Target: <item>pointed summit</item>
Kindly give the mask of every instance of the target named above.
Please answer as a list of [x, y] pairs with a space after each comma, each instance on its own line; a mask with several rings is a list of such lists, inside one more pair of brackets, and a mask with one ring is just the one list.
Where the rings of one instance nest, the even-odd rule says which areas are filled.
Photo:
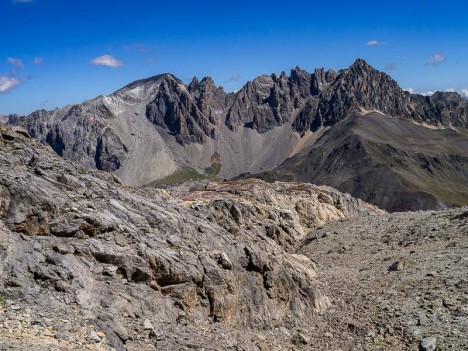
[[310, 78], [311, 74], [298, 66], [297, 66], [293, 69], [291, 69], [290, 75], [291, 79], [295, 81], [306, 80], [310, 80]]
[[365, 61], [364, 59], [358, 58], [348, 69], [348, 71], [359, 73], [368, 72], [377, 72], [381, 73]]
[[350, 66], [355, 66], [368, 67], [372, 68], [372, 66], [368, 64], [365, 60], [361, 58], [357, 58], [353, 64]]
[[116, 91], [115, 93], [123, 92], [127, 91], [132, 90], [140, 86], [145, 86], [147, 87], [152, 85], [156, 85], [160, 83], [165, 80], [174, 81], [178, 83], [182, 83], [182, 81], [170, 73], [165, 73], [157, 75], [151, 77], [134, 81], [131, 83]]

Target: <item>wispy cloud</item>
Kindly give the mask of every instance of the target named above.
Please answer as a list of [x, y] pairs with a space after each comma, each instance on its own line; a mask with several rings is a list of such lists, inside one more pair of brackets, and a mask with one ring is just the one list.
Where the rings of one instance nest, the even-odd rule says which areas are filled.
[[392, 62], [387, 64], [386, 63], [385, 70], [388, 71], [393, 71], [397, 69], [397, 64]]
[[[453, 92], [457, 93], [463, 97], [467, 99], [468, 99], [468, 88], [464, 89], [447, 88], [442, 91], [447, 92]], [[412, 94], [417, 94], [425, 96], [430, 96], [434, 95], [435, 91], [430, 91], [418, 92], [414, 89], [410, 87], [409, 88], [403, 89], [403, 90], [408, 92]]]
[[12, 57], [8, 57], [5, 62], [13, 66], [12, 70], [8, 76], [0, 75], [0, 93], [4, 93], [9, 91], [23, 82], [17, 78], [18, 71], [23, 71], [24, 65], [21, 59]]
[[144, 62], [145, 65], [150, 65], [155, 63], [159, 61], [159, 58], [155, 57], [149, 57], [151, 58], [146, 58]]
[[445, 55], [441, 53], [435, 53], [428, 56], [426, 61], [426, 65], [434, 67], [438, 66], [441, 63], [447, 59]]
[[241, 76], [238, 74], [235, 74], [232, 76], [227, 80], [223, 82], [226, 83], [224, 84], [238, 81], [241, 79]]
[[6, 62], [9, 64], [10, 64], [16, 69], [23, 69], [24, 67], [24, 65], [21, 59], [10, 57], [8, 57]]
[[21, 81], [13, 77], [5, 76], [0, 75], [0, 93], [5, 93], [12, 89], [22, 83], [21, 82]]
[[34, 61], [34, 64], [38, 65], [42, 64], [43, 60], [43, 58], [38, 56], [39, 57], [35, 57], [33, 61]]
[[443, 91], [448, 92], [455, 92], [462, 96], [463, 97], [467, 99], [468, 99], [468, 88], [464, 89], [463, 88], [461, 89], [448, 88]]
[[124, 62], [117, 59], [110, 55], [103, 55], [93, 59], [90, 63], [94, 65], [99, 65], [106, 66], [114, 68], [120, 67], [124, 65]]
[[374, 39], [373, 40], [369, 40], [366, 44], [368, 46], [381, 46], [385, 44], [385, 42]]
[[31, 3], [37, 1], [35, 0], [13, 0], [13, 3]]
[[434, 94], [434, 92], [432, 91], [421, 92], [417, 92], [414, 88], [409, 87], [409, 88], [402, 89], [412, 94], [417, 94], [425, 96], [430, 96]]
[[128, 45], [124, 46], [124, 50], [128, 50], [137, 51], [141, 53], [146, 53], [150, 51], [150, 48], [144, 43], [140, 42], [136, 42]]

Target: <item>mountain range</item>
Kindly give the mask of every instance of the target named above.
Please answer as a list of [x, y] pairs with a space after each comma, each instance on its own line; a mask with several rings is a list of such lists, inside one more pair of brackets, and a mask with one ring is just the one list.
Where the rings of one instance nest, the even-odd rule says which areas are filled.
[[209, 78], [195, 79], [188, 85], [169, 74], [136, 81], [110, 95], [51, 111], [39, 110], [28, 116], [0, 116], [0, 349], [21, 351], [76, 350], [124, 351], [165, 350], [231, 351], [362, 350], [428, 351], [468, 349], [467, 269], [468, 205], [468, 175], [467, 101], [454, 93], [437, 93], [429, 97], [406, 93], [388, 76], [358, 59], [351, 67], [337, 72], [320, 69], [310, 73], [297, 68], [286, 74], [257, 77], [235, 93], [226, 93]]
[[329, 185], [390, 211], [430, 209], [468, 204], [468, 101], [455, 92], [438, 92], [431, 96], [412, 94], [404, 90], [388, 75], [375, 69], [359, 58], [348, 68], [337, 71], [316, 69], [312, 74], [297, 67], [288, 74], [262, 75], [247, 83], [237, 92], [227, 93], [208, 76], [200, 80], [195, 78], [187, 85], [169, 73], [134, 82], [107, 96], [100, 96], [87, 102], [50, 111], [38, 110], [27, 116], [8, 115], [8, 124], [23, 126], [31, 136], [48, 145], [59, 155], [87, 167], [112, 172], [129, 186], [155, 185], [194, 179], [227, 179], [247, 177], [257, 177], [269, 180], [287, 180]]

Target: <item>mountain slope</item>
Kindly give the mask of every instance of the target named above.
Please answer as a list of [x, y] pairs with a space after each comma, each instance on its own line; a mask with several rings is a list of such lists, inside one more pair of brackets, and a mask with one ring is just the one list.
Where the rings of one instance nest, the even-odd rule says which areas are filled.
[[330, 128], [318, 142], [287, 160], [276, 169], [257, 176], [268, 179], [283, 179], [329, 185], [379, 206], [389, 211], [418, 210], [457, 205], [466, 205], [468, 201], [468, 137], [452, 130], [429, 128], [406, 121], [399, 120], [376, 113], [369, 113], [365, 115], [354, 115]]

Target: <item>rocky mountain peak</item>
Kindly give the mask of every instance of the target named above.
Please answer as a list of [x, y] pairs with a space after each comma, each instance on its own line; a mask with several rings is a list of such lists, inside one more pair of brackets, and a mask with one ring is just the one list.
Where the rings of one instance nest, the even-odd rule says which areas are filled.
[[226, 121], [227, 126], [233, 131], [237, 130], [242, 126], [250, 127], [256, 130], [260, 133], [264, 133], [276, 127], [283, 125], [291, 120], [296, 110], [301, 108], [305, 101], [311, 94], [311, 74], [297, 67], [295, 68], [288, 77], [284, 71], [280, 74], [264, 75], [260, 76], [249, 82], [236, 94], [234, 102], [228, 110]]
[[458, 104], [464, 103], [466, 100], [459, 93], [455, 92], [444, 92], [436, 91], [431, 97], [432, 100], [438, 101], [449, 102], [453, 103]]
[[209, 90], [213, 91], [217, 89], [218, 88], [212, 78], [208, 76], [204, 77], [203, 77], [201, 81], [197, 77], [193, 77], [192, 81], [187, 86], [188, 90], [192, 93], [196, 92], [198, 89]]
[[170, 73], [163, 73], [165, 74], [156, 75], [145, 79], [137, 80], [127, 85], [113, 93], [110, 97], [117, 97], [131, 104], [142, 104], [149, 99], [153, 99], [155, 95], [159, 90], [161, 86], [165, 86], [174, 87], [180, 84], [183, 84], [183, 82]]
[[[362, 83], [364, 80], [379, 88], [384, 90], [389, 88], [401, 91], [401, 89], [396, 81], [392, 79], [389, 75], [376, 69], [370, 65], [363, 59], [357, 59], [349, 68], [344, 70], [340, 71], [338, 76], [336, 77], [338, 81], [344, 81], [341, 84], [349, 85], [351, 82], [354, 86], [362, 84], [356, 88], [363, 90]], [[351, 94], [355, 91], [350, 91]]]
[[200, 83], [204, 85], [214, 86], [216, 87], [215, 83], [212, 77], [208, 76], [204, 76], [206, 77], [203, 77]]
[[306, 74], [310, 74], [310, 73], [300, 67], [301, 66], [296, 65], [295, 67], [291, 69], [291, 74], [292, 76], [293, 72], [305, 72]]
[[189, 91], [193, 91], [197, 89], [200, 82], [199, 81], [198, 77], [194, 76], [188, 86]]
[[334, 70], [330, 69], [326, 71], [325, 70], [324, 68], [316, 68], [312, 76], [312, 80], [311, 91], [312, 95], [317, 95], [323, 90], [324, 86], [325, 86], [329, 84], [335, 80], [337, 74]]
[[355, 61], [348, 69], [348, 70], [365, 71], [377, 71], [376, 69], [369, 64], [363, 59], [359, 58], [355, 60]]
[[205, 77], [200, 81], [195, 76], [192, 80], [188, 87], [179, 80], [171, 75], [165, 76], [165, 78], [151, 102], [146, 105], [146, 116], [149, 121], [160, 127], [169, 131], [169, 133], [175, 135], [178, 142], [182, 144], [188, 144], [194, 142], [199, 143], [203, 143], [209, 138], [215, 137], [216, 133], [216, 125], [219, 123], [220, 115], [225, 107], [225, 101], [226, 95], [223, 89], [216, 86], [214, 80], [210, 77]]
[[180, 80], [179, 80], [173, 75], [169, 73], [165, 73], [157, 75], [147, 78], [134, 81], [120, 89], [115, 92], [116, 93], [132, 90], [140, 86], [155, 85], [159, 85], [162, 81], [167, 80], [173, 80], [181, 82]]
[[314, 120], [310, 125], [320, 126], [321, 125], [332, 125], [346, 118], [350, 113], [359, 112], [362, 110], [377, 110], [392, 116], [396, 116], [401, 115], [403, 108], [409, 105], [409, 93], [405, 92], [399, 87], [398, 83], [386, 74], [375, 69], [362, 59], [358, 59], [347, 69], [339, 71], [334, 80], [327, 86], [323, 90], [320, 94], [319, 99], [315, 113]]

